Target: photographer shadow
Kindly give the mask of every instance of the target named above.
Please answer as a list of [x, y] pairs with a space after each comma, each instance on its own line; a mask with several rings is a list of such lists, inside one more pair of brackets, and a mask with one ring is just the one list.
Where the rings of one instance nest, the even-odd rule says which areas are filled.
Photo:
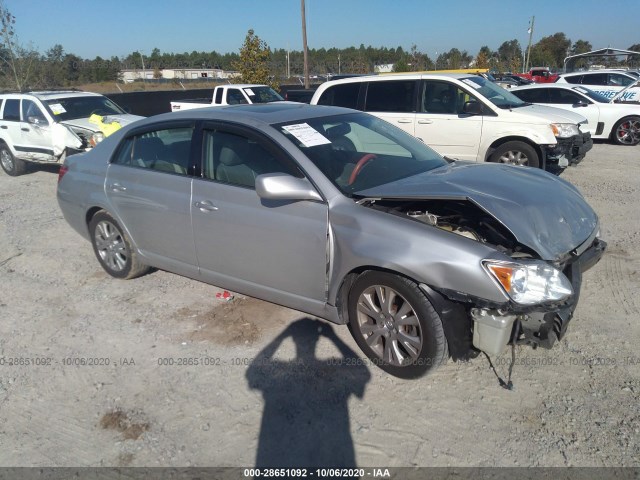
[[[351, 434], [347, 399], [353, 394], [362, 399], [370, 374], [368, 368], [355, 353], [336, 334], [330, 324], [306, 318], [294, 322], [259, 353], [247, 370], [246, 377], [250, 388], [260, 390], [265, 400], [256, 458], [256, 467], [289, 468], [295, 467], [356, 468], [354, 445]], [[315, 357], [316, 345], [322, 336], [332, 341], [342, 356], [321, 361]], [[296, 347], [296, 358], [290, 361], [274, 359], [274, 355], [287, 337], [291, 337]]]

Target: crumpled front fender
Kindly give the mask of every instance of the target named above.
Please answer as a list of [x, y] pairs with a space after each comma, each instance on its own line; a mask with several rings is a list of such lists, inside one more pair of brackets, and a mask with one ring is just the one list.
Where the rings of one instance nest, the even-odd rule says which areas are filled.
[[80, 138], [68, 127], [59, 123], [54, 123], [51, 128], [52, 138], [52, 145], [54, 153], [54, 156], [59, 157], [67, 148], [80, 149], [83, 144]]

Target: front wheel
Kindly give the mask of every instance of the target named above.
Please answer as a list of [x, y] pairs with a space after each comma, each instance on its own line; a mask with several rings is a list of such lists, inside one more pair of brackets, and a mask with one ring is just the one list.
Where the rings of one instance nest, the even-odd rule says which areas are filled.
[[13, 176], [18, 176], [24, 174], [26, 171], [26, 164], [23, 160], [15, 158], [6, 144], [2, 144], [0, 147], [0, 163], [3, 169], [8, 175]]
[[91, 220], [89, 226], [94, 252], [100, 264], [107, 273], [115, 278], [130, 279], [137, 277], [147, 272], [149, 268], [138, 260], [137, 254], [134, 250], [129, 239], [117, 222], [110, 214], [103, 210], [96, 213]]
[[511, 141], [499, 146], [491, 155], [489, 159], [490, 162], [498, 163], [502, 163], [520, 166], [527, 166], [537, 168], [540, 166], [539, 157], [535, 149], [526, 143], [519, 141]]
[[436, 368], [448, 359], [448, 348], [441, 320], [428, 299], [415, 283], [403, 277], [383, 272], [369, 271], [361, 275], [354, 283], [349, 293], [348, 307], [349, 319], [349, 328], [356, 342], [369, 359], [385, 371], [400, 378], [417, 378]]
[[640, 143], [640, 117], [634, 116], [624, 118], [617, 122], [613, 128], [611, 136], [614, 143], [621, 145], [626, 145], [633, 146]]

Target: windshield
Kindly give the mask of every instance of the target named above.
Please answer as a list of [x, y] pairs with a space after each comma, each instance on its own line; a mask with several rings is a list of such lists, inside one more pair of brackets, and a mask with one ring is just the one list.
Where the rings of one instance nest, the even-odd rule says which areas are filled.
[[573, 87], [574, 90], [583, 94], [587, 96], [592, 100], [599, 103], [608, 103], [611, 101], [606, 97], [599, 93], [584, 87]]
[[248, 87], [243, 89], [244, 91], [253, 103], [266, 103], [284, 100], [280, 95], [271, 88], [266, 86], [264, 87]]
[[104, 96], [76, 96], [78, 97], [60, 98], [45, 101], [47, 105], [54, 117], [58, 121], [63, 121], [84, 118], [88, 118], [94, 113], [102, 116], [109, 115], [118, 115], [127, 113], [116, 104]]
[[521, 107], [527, 105], [527, 104], [503, 88], [490, 81], [478, 76], [473, 76], [460, 80], [464, 83], [470, 86], [498, 107], [502, 109], [508, 109]]
[[351, 196], [361, 190], [375, 187], [437, 168], [447, 163], [444, 159], [425, 144], [389, 123], [364, 113], [350, 114], [301, 120], [277, 126], [325, 175], [343, 194]]

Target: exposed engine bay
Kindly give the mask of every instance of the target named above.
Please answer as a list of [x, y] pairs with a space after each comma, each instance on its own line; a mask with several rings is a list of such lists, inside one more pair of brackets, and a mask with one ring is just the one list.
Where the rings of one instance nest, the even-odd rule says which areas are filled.
[[489, 244], [495, 247], [500, 251], [514, 258], [538, 257], [535, 253], [526, 247], [518, 243], [511, 232], [495, 218], [469, 200], [408, 200], [370, 199], [363, 205], [397, 215], [408, 217], [412, 219], [471, 239], [480, 242]]

